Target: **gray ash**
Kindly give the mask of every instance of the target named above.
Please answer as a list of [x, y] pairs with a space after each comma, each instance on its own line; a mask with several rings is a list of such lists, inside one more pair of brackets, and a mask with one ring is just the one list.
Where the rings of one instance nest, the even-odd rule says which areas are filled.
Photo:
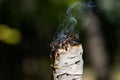
[[68, 44], [72, 45], [73, 46], [81, 44], [80, 43], [79, 37], [78, 34], [73, 33], [69, 33], [60, 38], [50, 43], [52, 44], [50, 44], [51, 52], [55, 53], [53, 52], [55, 52], [59, 49], [61, 48], [62, 49], [66, 49], [67, 51]]

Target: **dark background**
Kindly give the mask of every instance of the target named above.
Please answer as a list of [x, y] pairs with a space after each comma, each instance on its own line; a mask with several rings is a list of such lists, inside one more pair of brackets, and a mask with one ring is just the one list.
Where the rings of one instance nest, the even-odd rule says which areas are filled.
[[[50, 66], [49, 53], [50, 55], [49, 45], [53, 38], [53, 36], [58, 26], [63, 20], [65, 16], [65, 12], [69, 5], [73, 3], [73, 2], [78, 0], [26, 0], [0, 0], [0, 80], [49, 80], [50, 76]], [[120, 5], [120, 1], [118, 0], [110, 0], [110, 2], [108, 2], [104, 3], [104, 6], [101, 6], [102, 2], [96, 0], [99, 7], [95, 9], [99, 12], [95, 14], [99, 15], [98, 16], [102, 26], [101, 25], [102, 32], [104, 36], [106, 49], [109, 53], [108, 56], [110, 57], [110, 61], [109, 61], [111, 65], [113, 70], [110, 71], [113, 72], [113, 79], [111, 80], [119, 80], [118, 76], [120, 75], [119, 65], [120, 57], [120, 21], [120, 9], [119, 11]], [[84, 53], [85, 68], [86, 74], [90, 77], [92, 77], [91, 79], [94, 80], [95, 75], [92, 71], [88, 57], [86, 53]], [[83, 47], [87, 47], [84, 45], [85, 43], [85, 37], [82, 31], [81, 26], [79, 26], [78, 29], [81, 33], [80, 32], [81, 37], [80, 38], [82, 42], [83, 43]], [[88, 79], [86, 78], [85, 80], [90, 80], [90, 78]], [[79, 15], [80, 18], [83, 15]]]

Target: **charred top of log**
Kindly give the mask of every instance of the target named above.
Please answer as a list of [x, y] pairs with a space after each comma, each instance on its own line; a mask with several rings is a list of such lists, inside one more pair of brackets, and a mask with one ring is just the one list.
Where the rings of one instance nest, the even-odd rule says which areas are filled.
[[52, 52], [54, 53], [55, 52], [59, 49], [63, 49], [62, 48], [67, 50], [68, 44], [72, 45], [70, 46], [75, 46], [80, 44], [79, 35], [74, 33], [71, 33], [67, 34], [60, 38], [53, 41], [53, 43], [52, 41], [50, 45], [51, 51]]

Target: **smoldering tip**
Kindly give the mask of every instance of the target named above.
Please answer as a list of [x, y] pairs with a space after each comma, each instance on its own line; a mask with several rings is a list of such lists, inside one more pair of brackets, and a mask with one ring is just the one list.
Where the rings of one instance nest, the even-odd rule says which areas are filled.
[[79, 35], [74, 33], [68, 33], [66, 34], [65, 35], [65, 36], [58, 39], [54, 41], [50, 44], [51, 52], [55, 52], [60, 48], [65, 48], [63, 49], [67, 50], [68, 43], [69, 44], [72, 46], [79, 45], [81, 43], [79, 39]]

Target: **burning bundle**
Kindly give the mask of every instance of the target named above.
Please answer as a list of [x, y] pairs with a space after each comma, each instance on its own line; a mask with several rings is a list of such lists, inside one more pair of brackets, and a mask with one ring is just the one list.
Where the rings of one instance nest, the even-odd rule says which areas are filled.
[[82, 79], [83, 69], [83, 62], [82, 57], [83, 51], [81, 43], [80, 45], [79, 37], [78, 35], [74, 33], [75, 34], [71, 33], [69, 33], [63, 36], [63, 37], [56, 41], [54, 41], [50, 44], [52, 55], [51, 53], [52, 60], [53, 76], [53, 80], [80, 80]]
[[66, 18], [62, 25], [63, 25], [65, 26], [61, 26], [65, 28], [57, 35], [57, 39], [56, 39], [52, 42], [51, 42], [50, 46], [51, 50], [51, 54], [52, 64], [51, 64], [53, 72], [52, 80], [82, 80], [83, 68], [83, 61], [82, 56], [83, 52], [82, 45], [80, 42], [79, 37], [79, 35], [74, 32], [74, 29], [77, 23], [77, 21], [71, 14], [71, 9], [75, 6], [79, 4], [77, 3], [74, 4], [69, 7], [71, 8], [68, 8], [67, 13], [67, 20]]

